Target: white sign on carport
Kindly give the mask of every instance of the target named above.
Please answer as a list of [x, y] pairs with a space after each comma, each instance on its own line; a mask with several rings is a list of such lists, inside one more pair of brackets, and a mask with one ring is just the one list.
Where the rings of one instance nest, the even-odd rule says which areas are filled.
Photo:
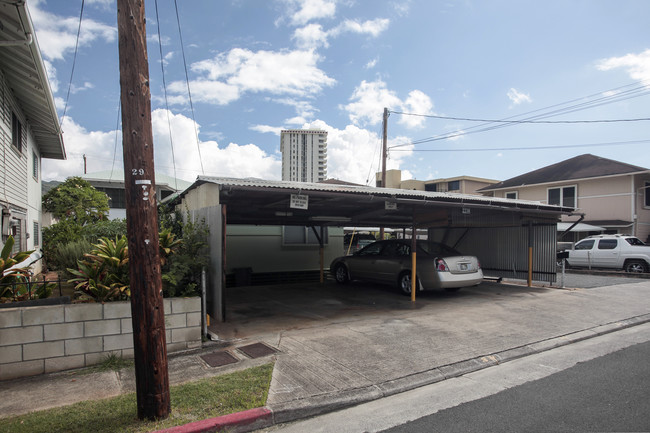
[[231, 224], [323, 227], [334, 226], [409, 228], [428, 228], [430, 238], [443, 241], [479, 258], [486, 275], [519, 277], [523, 275], [543, 281], [555, 281], [555, 252], [557, 223], [562, 215], [572, 215], [575, 209], [527, 201], [452, 193], [407, 190], [323, 183], [310, 183], [207, 177], [199, 176], [195, 182], [175, 200], [181, 211], [189, 210], [193, 218], [204, 218], [210, 229], [211, 268], [209, 274], [208, 313], [219, 322], [225, 320], [225, 239], [226, 227]]

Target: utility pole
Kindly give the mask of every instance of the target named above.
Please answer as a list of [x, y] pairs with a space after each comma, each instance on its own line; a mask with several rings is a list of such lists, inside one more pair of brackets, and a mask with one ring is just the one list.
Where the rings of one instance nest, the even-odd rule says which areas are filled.
[[382, 168], [381, 187], [386, 188], [386, 174], [387, 152], [387, 128], [388, 114], [388, 110], [385, 106], [383, 113], [383, 119], [382, 142]]
[[130, 280], [138, 418], [163, 419], [168, 417], [171, 411], [165, 331], [165, 323], [162, 290], [156, 203], [148, 61], [147, 57], [144, 0], [117, 0], [120, 78], [123, 138], [123, 149], [126, 197], [127, 231], [129, 254]]
[[84, 171], [84, 174], [87, 174], [87, 159], [85, 154], [83, 154]]
[[[387, 151], [387, 131], [388, 111], [387, 107], [384, 107], [383, 116], [382, 144], [382, 163], [381, 186], [382, 188], [386, 188], [386, 173]], [[380, 240], [384, 240], [384, 227], [380, 227]]]

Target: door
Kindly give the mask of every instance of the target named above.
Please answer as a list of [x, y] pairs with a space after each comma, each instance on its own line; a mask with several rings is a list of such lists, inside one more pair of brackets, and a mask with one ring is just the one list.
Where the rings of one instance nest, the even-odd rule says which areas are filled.
[[572, 266], [583, 267], [587, 267], [592, 266], [592, 262], [593, 248], [595, 243], [595, 239], [586, 239], [579, 242], [575, 245], [574, 249], [569, 251], [569, 258], [567, 259], [568, 263]]
[[620, 253], [620, 249], [618, 243], [620, 239], [599, 239], [596, 246], [593, 250], [592, 261], [592, 266], [596, 267], [611, 268], [618, 268], [618, 262]]

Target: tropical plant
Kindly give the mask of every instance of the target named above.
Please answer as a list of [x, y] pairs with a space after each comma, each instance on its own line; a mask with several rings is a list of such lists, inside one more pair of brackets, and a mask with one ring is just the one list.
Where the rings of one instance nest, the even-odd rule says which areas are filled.
[[178, 245], [176, 252], [168, 258], [162, 270], [163, 293], [165, 297], [182, 296], [194, 296], [199, 295], [200, 282], [202, 269], [210, 264], [207, 249], [207, 238], [209, 231], [204, 221], [192, 222], [188, 215], [186, 223], [182, 218], [175, 218], [173, 222], [174, 226], [165, 228], [173, 233], [178, 231], [182, 232], [182, 243]]
[[159, 233], [159, 249], [161, 265], [164, 267], [167, 262], [168, 258], [171, 254], [176, 253], [181, 246], [183, 241], [179, 239], [176, 239], [176, 235], [172, 233], [170, 228], [168, 228]]
[[31, 274], [29, 267], [17, 267], [16, 265], [28, 258], [33, 251], [29, 251], [19, 252], [11, 256], [11, 254], [15, 241], [13, 237], [9, 236], [0, 254], [0, 298], [10, 301], [18, 301], [30, 299], [40, 299], [45, 298], [51, 295], [54, 284], [44, 282], [39, 285], [30, 282]]
[[129, 299], [130, 293], [129, 285], [128, 246], [126, 236], [113, 240], [106, 238], [100, 239], [91, 252], [85, 255], [85, 260], [78, 261], [78, 269], [67, 269], [75, 277], [68, 282], [76, 283], [75, 288], [79, 296], [83, 298], [89, 297], [100, 302]]

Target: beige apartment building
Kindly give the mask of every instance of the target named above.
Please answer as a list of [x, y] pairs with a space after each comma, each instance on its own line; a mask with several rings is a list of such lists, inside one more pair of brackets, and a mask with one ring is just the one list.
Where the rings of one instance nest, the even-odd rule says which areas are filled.
[[[650, 170], [640, 167], [589, 154], [584, 154], [480, 189], [479, 192], [489, 196], [538, 201], [542, 203], [574, 207], [585, 216], [581, 222], [602, 228], [599, 232], [627, 234], [635, 235], [645, 242], [650, 238]], [[579, 216], [565, 217], [563, 221], [570, 222], [578, 221]]]
[[[401, 170], [386, 170], [386, 187], [391, 188], [439, 192], [452, 192], [466, 194], [474, 194], [481, 195], [478, 190], [498, 183], [498, 180], [480, 178], [469, 176], [460, 176], [442, 179], [424, 180], [426, 181], [412, 179], [404, 180], [401, 179]], [[376, 175], [376, 186], [380, 187], [382, 175], [379, 171]]]

